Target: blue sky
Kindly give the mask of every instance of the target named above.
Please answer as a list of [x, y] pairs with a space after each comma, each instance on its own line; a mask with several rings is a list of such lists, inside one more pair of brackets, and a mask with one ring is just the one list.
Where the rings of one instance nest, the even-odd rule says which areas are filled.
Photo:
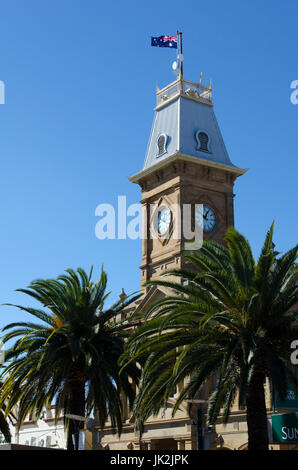
[[[1, 213], [0, 252], [1, 287], [0, 302], [27, 304], [31, 301], [14, 289], [27, 286], [34, 278], [57, 276], [68, 267], [89, 269], [93, 263], [97, 275], [103, 263], [109, 277], [109, 287], [113, 292], [111, 300], [117, 297], [123, 286], [128, 294], [140, 287], [141, 240], [98, 240], [95, 236], [95, 207], [101, 203], [116, 203], [118, 195], [127, 195], [129, 203], [139, 202], [140, 189], [126, 178], [141, 170], [152, 123], [156, 83], [161, 87], [174, 80], [171, 64], [175, 56], [174, 50], [150, 48], [150, 35], [174, 34], [177, 29], [183, 32], [184, 58], [184, 77], [192, 81], [198, 81], [201, 73], [213, 82], [215, 111], [232, 163], [249, 171], [237, 181], [235, 188], [235, 226], [250, 239], [256, 256], [259, 251], [267, 229], [275, 218], [275, 242], [278, 250], [285, 251], [297, 242], [297, 146], [298, 106], [290, 102], [290, 83], [297, 78], [298, 6], [294, 1], [254, 0], [238, 2], [234, 0], [150, 2], [130, 1], [101, 2], [97, 0], [1, 0], [0, 5], [0, 78], [6, 85], [6, 103], [0, 106], [0, 209]], [[15, 309], [2, 306], [0, 316], [0, 327], [11, 321], [27, 317]]]

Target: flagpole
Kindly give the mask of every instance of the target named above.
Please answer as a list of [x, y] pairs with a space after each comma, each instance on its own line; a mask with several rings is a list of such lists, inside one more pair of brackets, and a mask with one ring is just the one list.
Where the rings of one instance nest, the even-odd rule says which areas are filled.
[[181, 66], [180, 64], [181, 76], [181, 80], [183, 77], [183, 68], [182, 51], [182, 32], [179, 32], [180, 39], [179, 43], [179, 47], [180, 51], [179, 50], [180, 58], [180, 62]]
[[176, 33], [177, 37], [177, 64], [179, 64], [179, 59], [180, 43], [180, 39], [179, 32], [177, 29]]
[[181, 58], [180, 60], [181, 52], [182, 43], [181, 45], [182, 35], [181, 37], [182, 33], [180, 33], [177, 29], [176, 35], [177, 33], [177, 63], [179, 66], [179, 80], [183, 79], [182, 78], [183, 72]]

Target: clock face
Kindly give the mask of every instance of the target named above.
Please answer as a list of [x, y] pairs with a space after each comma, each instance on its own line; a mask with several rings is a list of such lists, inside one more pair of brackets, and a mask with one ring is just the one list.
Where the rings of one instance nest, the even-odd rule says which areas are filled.
[[207, 205], [203, 205], [203, 215], [202, 212], [202, 208], [198, 206], [195, 212], [195, 218], [196, 222], [200, 227], [203, 219], [203, 230], [206, 232], [211, 232], [214, 228], [216, 223], [216, 219], [214, 211], [208, 206]]
[[164, 234], [169, 228], [171, 221], [171, 210], [166, 207], [162, 208], [161, 208], [158, 213], [158, 233], [160, 234]]

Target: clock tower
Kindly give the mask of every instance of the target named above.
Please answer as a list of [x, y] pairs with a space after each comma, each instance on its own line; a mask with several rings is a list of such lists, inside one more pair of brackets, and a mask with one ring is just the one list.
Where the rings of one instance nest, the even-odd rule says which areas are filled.
[[[167, 287], [158, 285], [143, 288], [145, 281], [158, 278], [165, 271], [184, 267], [186, 262], [183, 253], [191, 239], [197, 224], [204, 239], [210, 239], [222, 243], [227, 228], [235, 223], [233, 205], [235, 179], [247, 171], [234, 166], [229, 158], [214, 112], [211, 86], [207, 87], [201, 83], [193, 83], [183, 79], [181, 70], [179, 78], [161, 90], [157, 89], [157, 102], [153, 124], [143, 169], [129, 180], [140, 185], [142, 193], [143, 221], [143, 234], [141, 270], [141, 286], [144, 294], [127, 308], [130, 312], [139, 315], [146, 312], [151, 304], [160, 298], [172, 293]], [[120, 439], [113, 437], [113, 428], [106, 428], [104, 442], [111, 449], [188, 450], [197, 448], [197, 428], [195, 423], [198, 416], [193, 406], [190, 417], [187, 400], [181, 404], [173, 419], [173, 406], [180, 389], [178, 385], [176, 392], [168, 401], [167, 408], [148, 418], [144, 427], [142, 440], [136, 435], [133, 421], [128, 413], [124, 418], [123, 433]], [[204, 430], [204, 441], [207, 448], [221, 448], [224, 439], [213, 430]], [[214, 389], [214, 381], [208, 381], [198, 397], [202, 404], [201, 412], [205, 415], [208, 398]], [[235, 438], [235, 431], [232, 427], [232, 440], [239, 448], [238, 438], [247, 442], [247, 436], [245, 432]], [[237, 419], [245, 426], [245, 412], [235, 409]], [[188, 226], [184, 227], [185, 219]]]
[[[181, 77], [161, 90], [157, 89], [157, 102], [153, 124], [143, 169], [129, 180], [140, 185], [142, 192], [143, 222], [143, 237], [141, 269], [141, 284], [160, 275], [166, 270], [183, 267], [184, 261], [182, 254], [187, 240], [184, 233], [187, 229], [194, 231], [196, 223], [202, 227], [203, 238], [222, 242], [227, 228], [234, 224], [233, 191], [235, 179], [247, 171], [234, 166], [230, 161], [214, 112], [211, 84], [208, 88], [201, 83], [192, 83]], [[187, 209], [189, 214], [188, 222], [190, 227], [183, 227], [182, 217]], [[179, 224], [180, 230], [175, 231]]]

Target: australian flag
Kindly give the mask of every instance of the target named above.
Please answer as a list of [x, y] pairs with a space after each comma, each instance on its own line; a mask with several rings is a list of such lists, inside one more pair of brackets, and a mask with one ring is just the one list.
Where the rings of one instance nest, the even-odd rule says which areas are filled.
[[160, 47], [168, 47], [177, 49], [177, 36], [160, 36], [158, 37], [151, 37], [151, 46]]

